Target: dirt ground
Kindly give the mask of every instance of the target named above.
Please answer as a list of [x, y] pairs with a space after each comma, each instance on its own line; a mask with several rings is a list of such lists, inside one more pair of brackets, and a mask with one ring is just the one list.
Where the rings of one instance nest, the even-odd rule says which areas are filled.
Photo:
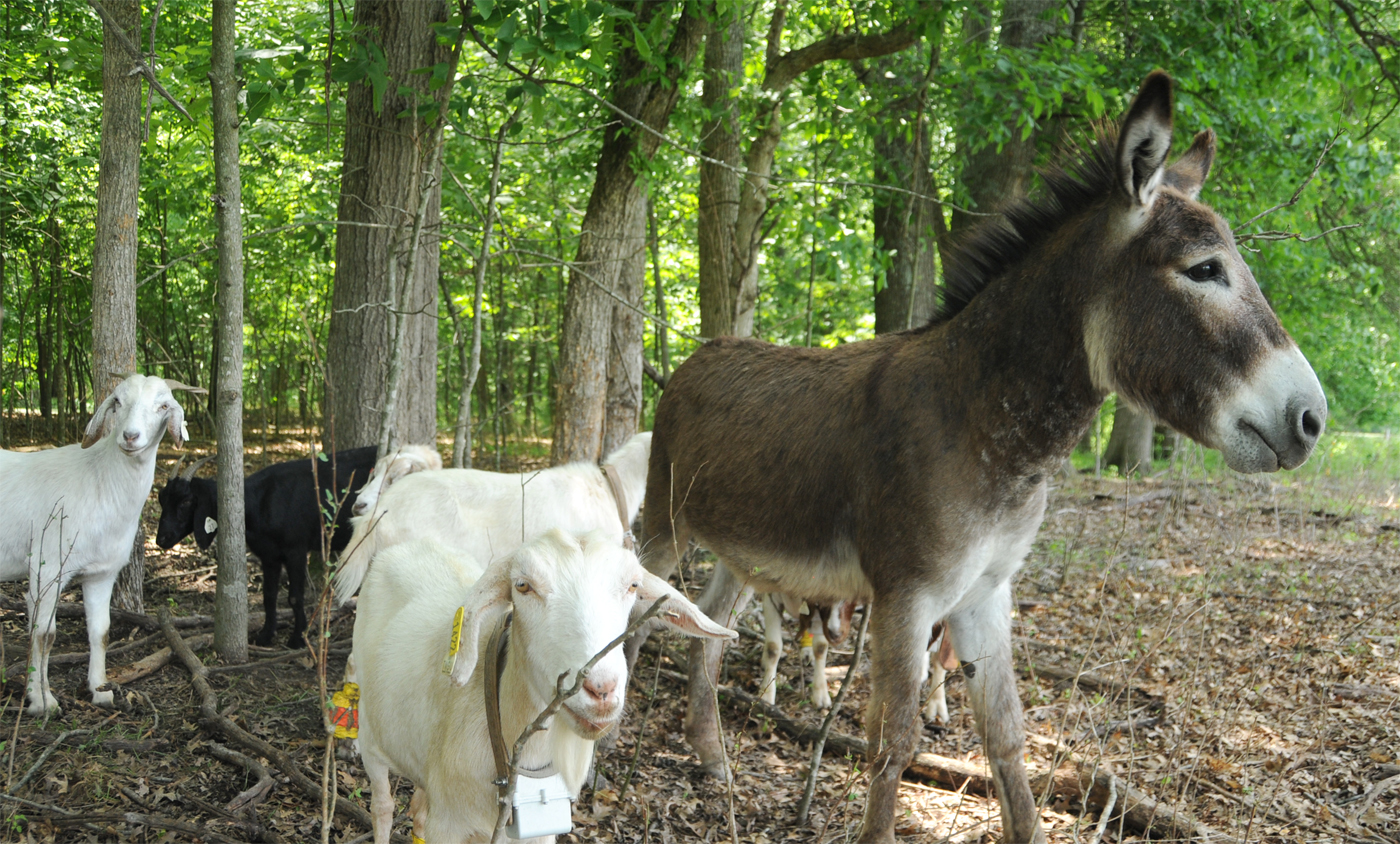
[[[1324, 456], [1299, 473], [1252, 479], [1203, 468], [1199, 450], [1190, 450], [1170, 470], [1144, 482], [1062, 476], [1052, 496], [1045, 525], [1017, 581], [1016, 654], [1028, 731], [1027, 761], [1033, 771], [1054, 769], [1065, 748], [1169, 806], [1186, 810], [1225, 840], [1271, 842], [1400, 842], [1400, 514], [1393, 468], [1345, 468]], [[58, 841], [321, 840], [321, 806], [282, 776], [251, 812], [225, 808], [254, 778], [210, 754], [212, 743], [228, 743], [200, 727], [199, 698], [179, 661], [123, 688], [122, 709], [113, 713], [91, 707], [84, 692], [86, 661], [53, 665], [52, 677], [64, 714], [43, 724], [22, 716], [25, 639], [23, 613], [5, 609], [0, 769], [6, 787], [0, 841]], [[570, 841], [671, 842], [847, 841], [857, 832], [865, 788], [860, 761], [829, 752], [822, 764], [810, 820], [802, 827], [794, 820], [810, 753], [747, 703], [726, 697], [721, 708], [736, 773], [732, 789], [700, 776], [682, 736], [684, 701], [680, 639], [661, 639], [659, 649], [643, 654], [629, 685], [629, 710], [616, 745], [596, 760], [605, 782], [581, 795]], [[317, 668], [307, 655], [254, 648], [252, 665], [210, 675], [220, 709], [245, 729], [287, 753], [320, 783], [325, 744]], [[900, 839], [909, 842], [1000, 841], [996, 802], [969, 789], [955, 792], [908, 774], [901, 798]], [[213, 559], [186, 542], [169, 553], [147, 547], [146, 604], [183, 616], [212, 613]], [[960, 676], [949, 677], [950, 725], [925, 727], [920, 749], [980, 766], [984, 762]], [[1101, 812], [1053, 795], [1041, 813], [1051, 842], [1089, 841], [1097, 834]], [[750, 609], [745, 634], [727, 656], [725, 683], [754, 691], [758, 674], [760, 617]], [[821, 718], [803, 698], [804, 667], [791, 646], [783, 661], [778, 706], [802, 722]], [[113, 673], [162, 647], [164, 639], [120, 622], [113, 627], [113, 646], [147, 640], [110, 658]], [[868, 680], [859, 665], [834, 731], [858, 736]], [[329, 683], [337, 685], [354, 620], [345, 614], [330, 621]], [[336, 774], [343, 798], [368, 807], [368, 785], [359, 764], [340, 762]], [[87, 649], [81, 619], [62, 618], [55, 655]], [[368, 841], [367, 830], [338, 817], [330, 841]], [[1137, 839], [1114, 812], [1100, 834], [1107, 843]], [[852, 641], [832, 658], [833, 694], [844, 678]], [[1058, 677], [1080, 673], [1102, 682], [1069, 684]], [[23, 598], [20, 584], [4, 584], [7, 599]], [[147, 513], [148, 535], [155, 525], [154, 495]], [[250, 599], [261, 595], [255, 564]], [[704, 581], [704, 563], [689, 578]], [[401, 807], [411, 789], [400, 783]]]

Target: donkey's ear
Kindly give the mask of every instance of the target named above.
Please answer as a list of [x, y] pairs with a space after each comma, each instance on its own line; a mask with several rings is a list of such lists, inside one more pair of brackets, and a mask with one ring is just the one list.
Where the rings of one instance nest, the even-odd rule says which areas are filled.
[[1165, 178], [1167, 184], [1187, 195], [1193, 200], [1197, 198], [1212, 166], [1216, 148], [1216, 137], [1212, 130], [1207, 129], [1196, 135], [1190, 148], [1168, 169]]
[[1172, 81], [1165, 72], [1158, 70], [1149, 74], [1123, 121], [1120, 131], [1116, 158], [1120, 185], [1134, 204], [1150, 207], [1155, 189], [1162, 181], [1164, 174], [1163, 166], [1170, 150], [1172, 131]]

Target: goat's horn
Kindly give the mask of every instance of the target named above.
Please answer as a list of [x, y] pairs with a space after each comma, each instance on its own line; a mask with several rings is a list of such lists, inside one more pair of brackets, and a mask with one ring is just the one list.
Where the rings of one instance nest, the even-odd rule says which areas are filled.
[[182, 465], [185, 459], [186, 455], [182, 452], [178, 458], [176, 463], [169, 473], [168, 479], [172, 480], [178, 476]]
[[209, 392], [205, 389], [188, 385], [176, 380], [167, 378], [164, 381], [170, 390], [182, 390], [199, 394], [206, 394]]
[[216, 454], [211, 454], [200, 459], [191, 465], [186, 471], [182, 477], [186, 480], [191, 480], [195, 474], [202, 466], [215, 458]]

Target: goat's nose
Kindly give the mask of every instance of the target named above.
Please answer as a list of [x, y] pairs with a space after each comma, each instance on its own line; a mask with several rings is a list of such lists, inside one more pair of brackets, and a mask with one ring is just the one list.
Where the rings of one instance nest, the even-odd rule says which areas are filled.
[[357, 516], [363, 515], [367, 508], [365, 504], [361, 502], [356, 502], [352, 508], [352, 515]]
[[597, 704], [607, 703], [610, 697], [617, 687], [617, 678], [612, 678], [597, 680], [590, 678], [583, 683], [583, 689], [590, 699]]
[[128, 445], [134, 444], [139, 439], [141, 431], [137, 430], [128, 430], [123, 432], [123, 438]]

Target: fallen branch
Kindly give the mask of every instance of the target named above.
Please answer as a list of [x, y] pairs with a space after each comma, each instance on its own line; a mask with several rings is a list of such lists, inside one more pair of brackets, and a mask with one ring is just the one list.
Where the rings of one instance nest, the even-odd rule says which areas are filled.
[[[1104, 806], [1111, 788], [1116, 793], [1125, 828], [1154, 837], [1213, 839], [1217, 835], [1184, 811], [1171, 808], [1073, 753], [1060, 743], [1028, 734], [1028, 738], [1050, 743], [1066, 756], [1072, 764], [1053, 771], [1041, 771], [1032, 777], [1032, 789], [1039, 794], [1048, 786], [1052, 794], [1078, 799], [1087, 806]], [[916, 775], [955, 790], [961, 789], [990, 796], [994, 789], [991, 777], [985, 766], [928, 753], [918, 753], [906, 769]], [[778, 728], [800, 742], [814, 742], [819, 732], [817, 727], [797, 721], [778, 708], [743, 690], [729, 686], [719, 686], [718, 692], [760, 712]], [[866, 756], [866, 741], [834, 731], [827, 739], [826, 746], [839, 755]], [[662, 670], [664, 676], [688, 683], [688, 675], [678, 671]]]
[[853, 676], [861, 659], [870, 617], [869, 609], [862, 611], [862, 622], [855, 641], [853, 658], [847, 667], [841, 686], [819, 728], [817, 737], [813, 742], [812, 755], [802, 797], [797, 812], [798, 824], [805, 827], [820, 768], [821, 757], [834, 720], [839, 712], [845, 696], [849, 690]]
[[228, 844], [241, 844], [240, 840], [199, 825], [147, 813], [128, 812], [82, 815], [66, 814], [49, 820], [55, 826], [122, 823], [144, 826], [153, 829], [178, 832], [207, 841], [228, 842]]
[[[167, 646], [128, 666], [109, 673], [108, 678], [108, 685], [126, 685], [155, 673], [169, 664], [173, 655], [172, 649]], [[190, 650], [199, 650], [208, 646], [212, 638], [210, 634], [198, 634], [185, 640]]]
[[[146, 630], [159, 632], [162, 628], [157, 619], [148, 615], [110, 608], [110, 617], [113, 622], [125, 623]], [[171, 622], [176, 629], [186, 629], [213, 626], [214, 620], [212, 616], [197, 615], [193, 616], [172, 617]], [[85, 610], [82, 604], [73, 602], [61, 602], [56, 605], [56, 618], [85, 618]], [[0, 609], [28, 612], [24, 600], [0, 595]], [[260, 613], [249, 617], [248, 625], [250, 631], [261, 628], [265, 618], [265, 614]], [[290, 619], [293, 612], [289, 609], [278, 611], [278, 619]], [[66, 655], [62, 654], [51, 657], [51, 665], [55, 659], [78, 655]]]
[[[207, 729], [218, 732], [231, 741], [267, 759], [314, 801], [321, 801], [322, 788], [309, 777], [291, 757], [266, 742], [251, 735], [219, 712], [217, 697], [208, 682], [208, 670], [189, 648], [173, 626], [171, 618], [165, 608], [160, 608], [158, 619], [172, 647], [190, 673], [192, 682], [201, 700], [200, 708], [202, 725]], [[355, 802], [348, 799], [337, 801], [336, 813], [353, 820], [368, 829], [374, 828], [370, 814]], [[402, 842], [402, 836], [395, 837]]]
[[[209, 673], [232, 673], [249, 671], [267, 666], [291, 661], [300, 658], [310, 659], [305, 650], [295, 650], [286, 653], [260, 660], [243, 663], [208, 667]], [[352, 651], [350, 646], [331, 648], [327, 655], [338, 656], [346, 656]]]
[[210, 742], [209, 753], [221, 760], [241, 767], [259, 779], [255, 785], [239, 794], [226, 805], [226, 812], [235, 813], [262, 802], [267, 796], [276, 781], [264, 766], [257, 760], [219, 744]]
[[72, 737], [92, 734], [92, 729], [79, 729], [66, 731], [58, 736], [43, 752], [38, 759], [12, 788], [12, 792], [17, 793], [21, 791], [41, 768], [46, 761], [50, 758], [65, 741]]

